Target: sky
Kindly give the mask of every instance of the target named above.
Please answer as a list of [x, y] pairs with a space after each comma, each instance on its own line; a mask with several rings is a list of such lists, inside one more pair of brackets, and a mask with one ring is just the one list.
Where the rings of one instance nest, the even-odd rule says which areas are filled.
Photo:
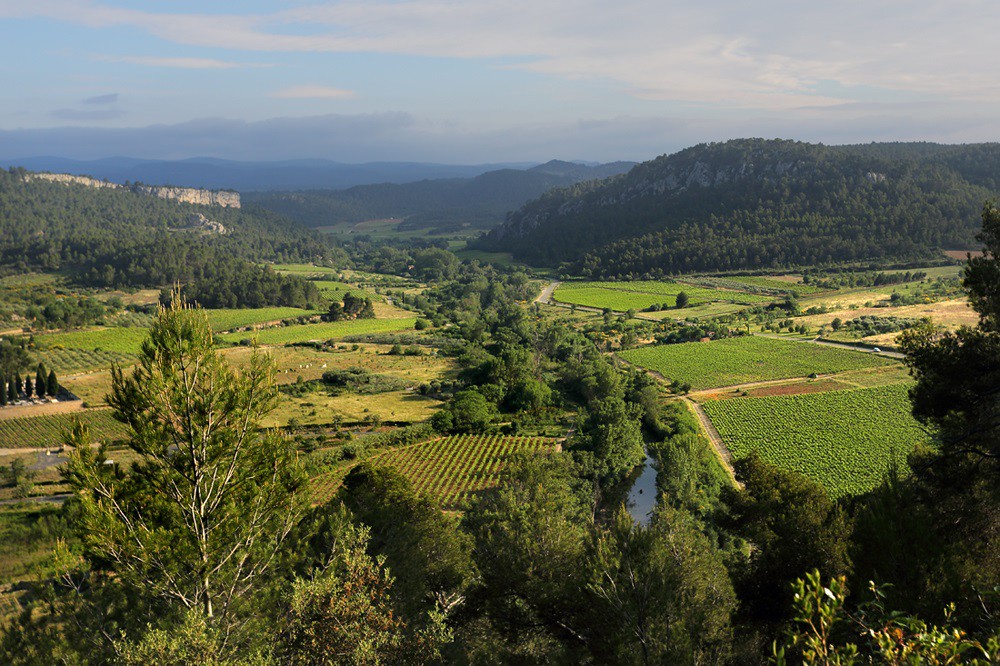
[[645, 160], [701, 142], [751, 136], [788, 138], [829, 144], [924, 140], [951, 143], [994, 141], [1000, 136], [1000, 4], [994, 0], [684, 0], [369, 0], [300, 2], [295, 0], [0, 0], [0, 158], [54, 155], [86, 160], [117, 155], [164, 160], [203, 156], [240, 160], [328, 159], [343, 162], [412, 161], [460, 164], [565, 160]]

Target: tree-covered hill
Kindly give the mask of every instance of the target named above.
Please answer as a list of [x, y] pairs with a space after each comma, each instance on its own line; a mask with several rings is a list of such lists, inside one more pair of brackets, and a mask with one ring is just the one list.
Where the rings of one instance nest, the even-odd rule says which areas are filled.
[[509, 251], [525, 262], [547, 265], [569, 262], [571, 271], [592, 277], [657, 276], [686, 272], [770, 268], [851, 262], [910, 261], [939, 256], [940, 249], [971, 247], [983, 201], [997, 195], [1000, 172], [1000, 145], [942, 146], [934, 144], [876, 144], [831, 147], [784, 140], [742, 139], [723, 143], [703, 144], [638, 165], [625, 175], [552, 191], [522, 207], [478, 243], [482, 249]]
[[594, 166], [554, 160], [527, 170], [505, 169], [490, 171], [475, 177], [428, 180], [402, 184], [389, 183], [357, 186], [344, 190], [312, 190], [293, 192], [265, 192], [244, 194], [244, 199], [289, 217], [308, 226], [332, 226], [340, 224], [353, 224], [367, 220], [385, 218], [404, 218], [404, 228], [434, 228], [445, 231], [471, 226], [486, 229], [501, 223], [508, 212], [554, 188], [569, 186], [582, 181], [603, 178], [626, 171], [633, 163], [619, 162]]
[[217, 270], [220, 265], [242, 261], [319, 259], [330, 251], [318, 234], [256, 206], [242, 209], [200, 206], [156, 198], [121, 189], [103, 189], [26, 179], [23, 169], [0, 171], [0, 271], [10, 272], [66, 270], [76, 275], [80, 281], [99, 286], [156, 286], [199, 279]]

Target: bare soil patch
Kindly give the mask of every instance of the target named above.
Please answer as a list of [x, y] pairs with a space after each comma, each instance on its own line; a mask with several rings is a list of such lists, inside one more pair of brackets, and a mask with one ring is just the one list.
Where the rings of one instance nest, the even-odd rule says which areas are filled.
[[68, 400], [54, 403], [36, 403], [24, 405], [10, 405], [0, 408], [0, 420], [18, 418], [70, 413], [82, 410], [82, 401], [78, 400]]

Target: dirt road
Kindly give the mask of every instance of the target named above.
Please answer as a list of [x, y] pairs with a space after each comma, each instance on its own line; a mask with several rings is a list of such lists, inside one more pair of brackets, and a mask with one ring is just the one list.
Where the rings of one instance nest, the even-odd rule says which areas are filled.
[[711, 443], [713, 450], [727, 472], [733, 484], [741, 488], [743, 487], [736, 479], [732, 464], [733, 456], [726, 446], [720, 435], [701, 405], [688, 398], [684, 398], [685, 402], [698, 418], [702, 427]]

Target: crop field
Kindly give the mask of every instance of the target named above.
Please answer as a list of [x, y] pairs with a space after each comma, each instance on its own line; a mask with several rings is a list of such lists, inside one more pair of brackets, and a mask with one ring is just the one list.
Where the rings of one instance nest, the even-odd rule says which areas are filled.
[[707, 277], [691, 278], [691, 283], [737, 290], [745, 290], [753, 292], [757, 290], [766, 290], [786, 293], [794, 292], [800, 295], [806, 295], [830, 290], [823, 290], [809, 284], [804, 284], [794, 279], [782, 279], [777, 277], [757, 276], [739, 276]]
[[253, 309], [216, 309], [206, 310], [210, 324], [215, 331], [228, 331], [237, 328], [311, 315], [320, 314], [320, 310], [308, 310], [290, 307], [268, 307]]
[[703, 407], [736, 459], [740, 459], [755, 450], [766, 460], [783, 468], [801, 473], [819, 483], [834, 497], [868, 492], [881, 482], [893, 463], [905, 468], [906, 457], [916, 444], [929, 442], [928, 436], [911, 415], [906, 384], [800, 395], [741, 398], [706, 402]]
[[[346, 336], [413, 329], [416, 321], [414, 317], [393, 319], [364, 319], [277, 327], [254, 332], [259, 344], [285, 344], [315, 340], [325, 340], [342, 338]], [[221, 336], [221, 340], [236, 343], [251, 336], [247, 333], [233, 333]]]
[[625, 351], [618, 354], [626, 361], [659, 373], [668, 379], [689, 383], [694, 390], [737, 385], [752, 382], [803, 377], [813, 374], [829, 374], [869, 367], [898, 364], [895, 361], [871, 354], [801, 342], [788, 341], [756, 336], [744, 336], [703, 343], [699, 342], [678, 344], [649, 346]]
[[62, 347], [66, 348], [91, 350], [101, 352], [112, 352], [117, 354], [134, 355], [139, 353], [141, 345], [148, 335], [148, 329], [131, 327], [111, 327], [37, 335], [35, 339], [38, 346], [44, 348]]
[[342, 300], [344, 295], [349, 292], [356, 296], [366, 296], [370, 297], [374, 300], [382, 300], [380, 297], [359, 287], [342, 282], [331, 280], [313, 280], [312, 282], [320, 292], [324, 298], [335, 300]]
[[294, 423], [300, 425], [325, 425], [338, 418], [348, 422], [363, 422], [373, 419], [384, 421], [414, 423], [426, 421], [441, 407], [442, 401], [412, 391], [400, 390], [370, 395], [347, 392], [336, 396], [319, 390], [301, 395], [282, 395], [276, 408], [261, 420], [262, 427], [284, 427]]
[[0, 420], [0, 448], [58, 447], [62, 444], [63, 434], [72, 428], [74, 420], [79, 420], [88, 426], [93, 441], [112, 440], [121, 438], [125, 432], [125, 426], [111, 417], [111, 411], [106, 409], [97, 409], [65, 414], [7, 419]]
[[108, 351], [99, 351], [84, 349], [41, 348], [32, 351], [32, 356], [38, 361], [44, 364], [46, 369], [53, 370], [59, 375], [63, 377], [67, 375], [109, 368], [115, 361], [123, 366], [129, 365], [136, 360], [136, 356], [131, 354], [124, 354]]
[[301, 277], [314, 277], [331, 276], [335, 277], [342, 272], [332, 268], [316, 266], [312, 264], [272, 264], [271, 268], [278, 273], [299, 275]]
[[674, 282], [641, 281], [629, 282], [594, 282], [564, 283], [553, 293], [553, 298], [560, 302], [598, 308], [610, 308], [616, 311], [625, 311], [629, 309], [641, 310], [654, 305], [665, 305], [672, 308], [676, 305], [676, 295], [682, 291], [687, 294], [691, 305], [713, 302], [733, 302], [741, 304], [767, 303], [773, 301], [773, 297], [716, 289], [712, 289]]
[[[431, 496], [447, 509], [460, 509], [475, 494], [497, 486], [504, 470], [514, 456], [524, 454], [548, 453], [555, 450], [555, 440], [540, 438], [491, 435], [456, 435], [390, 450], [373, 457], [372, 461], [393, 467], [410, 480], [417, 492]], [[330, 477], [320, 477], [313, 481], [316, 501], [324, 501], [333, 495], [346, 473], [342, 471]]]
[[[418, 355], [393, 355], [388, 353], [391, 345], [362, 344], [354, 345], [344, 345], [344, 349], [320, 350], [309, 347], [268, 347], [261, 350], [275, 361], [277, 373], [276, 379], [279, 384], [295, 382], [300, 375], [307, 381], [320, 378], [324, 372], [352, 368], [359, 368], [375, 374], [383, 374], [418, 383], [442, 378], [457, 371], [457, 364], [453, 358], [425, 353]], [[242, 366], [251, 354], [251, 348], [235, 347], [223, 351], [228, 362], [237, 367]]]

